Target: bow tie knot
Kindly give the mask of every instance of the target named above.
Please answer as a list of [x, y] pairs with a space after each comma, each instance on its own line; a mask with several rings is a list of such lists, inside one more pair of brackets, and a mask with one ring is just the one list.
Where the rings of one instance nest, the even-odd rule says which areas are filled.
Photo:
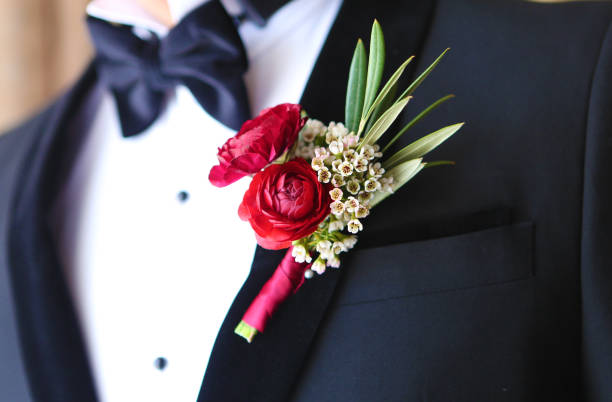
[[186, 86], [205, 110], [213, 117], [230, 128], [237, 129], [250, 117], [250, 112], [243, 77], [248, 65], [244, 47], [232, 20], [218, 0], [210, 0], [190, 13], [162, 39], [154, 35], [145, 39], [135, 36], [131, 27], [114, 25], [92, 17], [88, 18], [88, 24], [96, 50], [96, 64], [101, 80], [114, 94], [124, 137], [131, 136], [146, 130], [162, 112], [168, 90], [179, 84]]
[[142, 56], [138, 61], [138, 66], [142, 73], [143, 79], [153, 90], [162, 92], [172, 88], [179, 83], [179, 80], [174, 79], [168, 74], [164, 72], [164, 61], [160, 54], [160, 41], [158, 37], [153, 35], [146, 43]]

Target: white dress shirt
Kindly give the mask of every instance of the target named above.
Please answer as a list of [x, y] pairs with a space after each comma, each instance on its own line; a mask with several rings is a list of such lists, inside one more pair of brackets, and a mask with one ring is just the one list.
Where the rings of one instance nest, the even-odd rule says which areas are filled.
[[[204, 111], [186, 88], [179, 85], [172, 95], [163, 113], [149, 129], [136, 137], [122, 138], [114, 100], [109, 93], [104, 95], [86, 138], [85, 144], [55, 206], [52, 221], [60, 253], [82, 328], [96, 387], [101, 401], [121, 402], [148, 401], [195, 402], [218, 330], [234, 298], [248, 275], [256, 242], [250, 226], [238, 218], [237, 209], [250, 180], [245, 178], [221, 190], [208, 182], [209, 169], [216, 163], [216, 151], [234, 132], [217, 122]], [[294, 0], [275, 13], [263, 29], [245, 21], [238, 29], [247, 50], [250, 66], [245, 79], [253, 112], [284, 102], [298, 102], [323, 44], [339, 9], [341, 0]], [[168, 30], [137, 8], [125, 7], [126, 0], [92, 2], [87, 12], [97, 17], [152, 30], [163, 36]], [[176, 21], [200, 4], [202, 0], [169, 0], [170, 9]], [[235, 2], [222, 1], [231, 12], [239, 11]], [[168, 363], [162, 370], [155, 363], [161, 356]]]

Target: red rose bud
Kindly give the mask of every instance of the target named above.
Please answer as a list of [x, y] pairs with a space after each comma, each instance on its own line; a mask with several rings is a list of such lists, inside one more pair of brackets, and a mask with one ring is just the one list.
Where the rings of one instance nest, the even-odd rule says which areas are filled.
[[250, 343], [255, 335], [260, 332], [263, 332], [269, 320], [281, 304], [290, 296], [296, 292], [304, 282], [304, 273], [311, 264], [296, 262], [292, 255], [292, 250], [290, 247], [283, 259], [274, 272], [271, 278], [267, 281], [251, 304], [236, 328], [235, 333], [243, 337]]
[[214, 166], [210, 171], [209, 179], [212, 184], [218, 187], [224, 187], [236, 181], [245, 176], [258, 172], [271, 162], [278, 158], [294, 144], [307, 119], [301, 116], [302, 109], [300, 105], [285, 103], [264, 110], [255, 118], [244, 123], [239, 132], [231, 138], [219, 149], [218, 154], [219, 165]]
[[258, 244], [267, 249], [281, 249], [289, 247], [294, 240], [298, 240], [313, 233], [330, 212], [331, 198], [329, 194], [330, 186], [318, 181], [317, 173], [313, 170], [307, 161], [301, 158], [297, 158], [286, 163], [271, 165], [254, 176], [239, 208], [239, 214], [240, 218], [250, 223], [255, 233]]

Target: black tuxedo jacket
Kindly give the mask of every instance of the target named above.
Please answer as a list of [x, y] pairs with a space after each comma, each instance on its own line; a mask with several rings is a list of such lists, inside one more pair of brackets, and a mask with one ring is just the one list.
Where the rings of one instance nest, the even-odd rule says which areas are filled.
[[[443, 125], [466, 120], [464, 129], [433, 154], [432, 159], [454, 159], [457, 166], [428, 169], [372, 213], [357, 249], [347, 255], [342, 268], [309, 281], [279, 311], [266, 331], [249, 345], [231, 332], [283, 254], [258, 249], [251, 272], [220, 330], [198, 401], [231, 401], [612, 401], [612, 4], [604, 2], [547, 5], [507, 0], [457, 0], [384, 2], [345, 0], [301, 101], [311, 115], [325, 121], [342, 119], [347, 70], [357, 36], [367, 37], [373, 17], [379, 18], [387, 36], [389, 67], [396, 67], [407, 55], [418, 54], [412, 76], [450, 45], [452, 51], [419, 91], [404, 117], [405, 121], [438, 97], [450, 92], [458, 96], [416, 127], [404, 144]], [[0, 401], [94, 402], [95, 392], [76, 317], [47, 227], [47, 209], [70, 168], [102, 91], [95, 72], [91, 67], [71, 90], [33, 119], [0, 138]]]

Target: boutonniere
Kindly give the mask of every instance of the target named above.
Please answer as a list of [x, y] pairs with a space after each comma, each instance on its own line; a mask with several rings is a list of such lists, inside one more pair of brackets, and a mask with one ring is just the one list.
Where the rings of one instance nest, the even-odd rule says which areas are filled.
[[224, 187], [248, 175], [253, 177], [238, 210], [239, 217], [252, 225], [258, 245], [267, 249], [287, 249], [285, 256], [245, 313], [234, 332], [250, 342], [257, 333], [264, 331], [266, 324], [280, 305], [301, 287], [305, 280], [324, 273], [327, 268], [340, 268], [340, 256], [354, 247], [372, 208], [402, 187], [425, 167], [453, 163], [448, 161], [424, 162], [423, 157], [460, 129], [463, 123], [447, 126], [415, 141], [391, 155], [386, 154], [390, 147], [416, 123], [438, 106], [453, 96], [448, 95], [436, 101], [388, 139], [382, 140], [409, 102], [413, 93], [441, 60], [448, 48], [409, 86], [400, 91], [399, 80], [413, 56], [403, 62], [380, 89], [385, 57], [384, 37], [379, 23], [375, 20], [371, 33], [369, 58], [361, 39], [357, 43], [350, 67], [346, 98], [344, 123], [334, 122], [327, 124], [309, 117], [299, 104], [283, 104], [264, 110], [255, 119], [245, 122], [240, 131], [220, 148], [218, 154], [219, 164], [211, 169], [209, 179], [215, 186]]

